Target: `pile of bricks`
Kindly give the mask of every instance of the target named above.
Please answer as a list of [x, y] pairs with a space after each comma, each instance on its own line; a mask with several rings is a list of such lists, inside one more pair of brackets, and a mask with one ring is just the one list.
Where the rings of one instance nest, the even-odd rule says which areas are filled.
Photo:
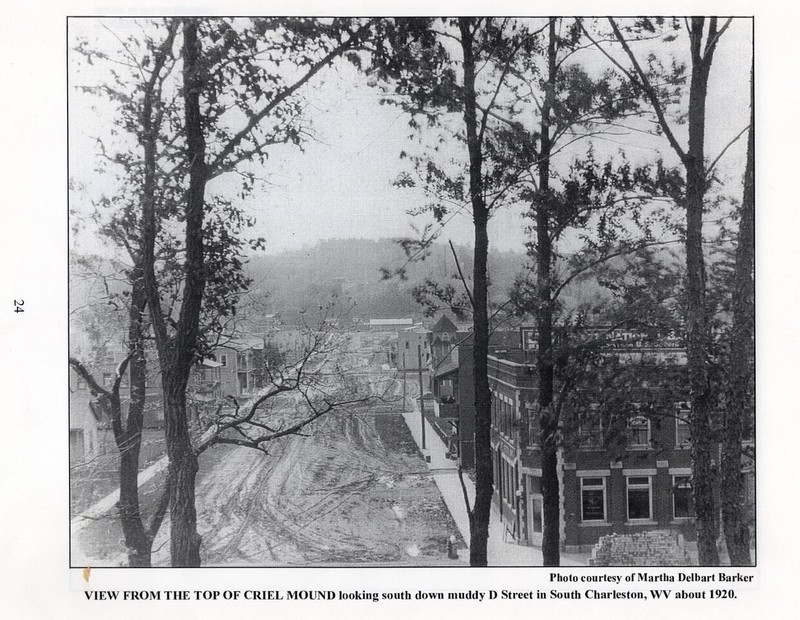
[[589, 561], [590, 566], [686, 566], [691, 564], [690, 558], [684, 538], [681, 534], [673, 531], [651, 531], [629, 535], [613, 534], [602, 537], [594, 548]]

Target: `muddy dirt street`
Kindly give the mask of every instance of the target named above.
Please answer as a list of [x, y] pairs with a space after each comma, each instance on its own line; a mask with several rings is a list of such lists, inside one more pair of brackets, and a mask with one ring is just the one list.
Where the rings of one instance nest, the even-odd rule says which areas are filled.
[[197, 489], [199, 530], [204, 539], [204, 565], [254, 565], [382, 563], [447, 563], [447, 537], [458, 532], [400, 416], [396, 414], [361, 414], [335, 413], [321, 419], [310, 437], [293, 437], [277, 444], [269, 457], [243, 448], [216, 448], [224, 453], [212, 470], [203, 473]]
[[[202, 457], [197, 489], [198, 528], [203, 540], [203, 564], [207, 566], [250, 566], [378, 563], [425, 564], [453, 564], [447, 557], [447, 539], [454, 534], [460, 542], [458, 531], [399, 412], [402, 403], [375, 402], [329, 413], [307, 429], [308, 436], [291, 436], [274, 443], [268, 456], [246, 448], [218, 446]], [[400, 393], [400, 383], [389, 378], [391, 373], [380, 368], [384, 336], [357, 333], [339, 361], [349, 365], [375, 393]], [[166, 522], [161, 535], [169, 531]]]
[[[447, 540], [452, 535], [463, 545], [459, 532], [400, 413], [402, 385], [393, 372], [384, 368], [385, 335], [356, 334], [336, 357], [321, 363], [348, 366], [347, 372], [380, 399], [345, 406], [323, 416], [304, 429], [304, 436], [288, 436], [269, 444], [269, 455], [244, 447], [217, 444], [201, 455], [196, 490], [198, 530], [203, 539], [201, 553], [203, 566], [347, 565], [351, 564], [452, 565], [460, 561], [447, 558]], [[109, 566], [126, 564], [119, 522], [112, 511], [95, 521], [88, 522], [75, 538], [71, 556], [78, 565]], [[153, 565], [169, 566], [169, 523], [168, 515], [153, 545]], [[166, 474], [162, 473], [140, 489], [144, 513], [149, 515]], [[298, 398], [287, 394], [272, 413], [297, 414]]]

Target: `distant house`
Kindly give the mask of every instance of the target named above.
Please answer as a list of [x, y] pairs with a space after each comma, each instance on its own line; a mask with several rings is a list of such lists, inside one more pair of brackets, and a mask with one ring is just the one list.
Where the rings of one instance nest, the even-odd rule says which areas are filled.
[[388, 318], [386, 319], [369, 319], [369, 325], [370, 331], [393, 331], [413, 327], [413, 318]]
[[264, 387], [268, 383], [268, 371], [292, 365], [304, 355], [310, 343], [309, 335], [297, 328], [279, 327], [262, 336], [244, 337], [215, 349], [211, 358], [219, 364], [220, 397], [250, 395]]
[[[389, 340], [390, 364], [399, 370], [412, 371], [419, 371], [420, 365], [425, 370], [429, 368], [430, 347], [429, 332], [420, 325], [409, 328], [398, 330], [396, 339]], [[391, 355], [394, 350], [394, 357]]]
[[446, 315], [442, 315], [430, 330], [430, 345], [433, 357], [437, 364], [442, 364], [455, 350], [455, 336], [458, 331], [455, 325]]
[[[275, 324], [265, 336], [244, 337], [235, 342], [220, 346], [193, 366], [187, 385], [187, 401], [191, 415], [212, 411], [229, 396], [250, 396], [267, 385], [269, 368], [282, 368], [292, 364], [303, 356], [309, 344], [309, 336], [301, 330]], [[109, 420], [95, 417], [90, 404], [94, 397], [82, 379], [70, 367], [70, 458], [73, 463], [83, 462], [112, 447], [113, 441]], [[72, 353], [84, 362], [100, 385], [111, 389], [119, 364], [128, 354], [126, 346], [121, 340], [94, 347], [85, 334], [70, 333]], [[148, 429], [161, 429], [165, 425], [160, 367], [156, 352], [148, 348], [145, 387], [145, 405], [143, 413], [143, 428]], [[127, 415], [129, 403], [129, 367], [121, 379], [120, 392], [123, 417]]]
[[87, 383], [80, 377], [76, 371], [70, 368], [69, 373], [69, 454], [70, 464], [77, 464], [84, 463], [97, 456], [100, 450], [98, 431], [100, 427], [101, 421], [90, 404], [92, 397]]
[[219, 390], [222, 398], [232, 395], [237, 395], [240, 393], [237, 366], [236, 362], [237, 358], [237, 351], [231, 347], [224, 346], [216, 348], [210, 357], [219, 364]]

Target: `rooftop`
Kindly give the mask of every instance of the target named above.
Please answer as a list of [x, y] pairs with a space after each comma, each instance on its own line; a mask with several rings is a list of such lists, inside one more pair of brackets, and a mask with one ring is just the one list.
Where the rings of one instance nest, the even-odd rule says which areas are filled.
[[402, 325], [413, 326], [413, 318], [390, 318], [388, 319], [370, 319], [368, 323], [372, 326], [397, 325]]
[[447, 332], [456, 332], [457, 329], [454, 323], [444, 314], [436, 323], [430, 331], [434, 333]]

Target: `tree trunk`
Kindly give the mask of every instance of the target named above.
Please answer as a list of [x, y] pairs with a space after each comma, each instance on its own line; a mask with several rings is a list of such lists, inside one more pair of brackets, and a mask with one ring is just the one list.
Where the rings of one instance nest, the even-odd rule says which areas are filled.
[[167, 449], [169, 459], [170, 501], [169, 506], [171, 533], [170, 539], [171, 561], [173, 567], [200, 567], [200, 538], [197, 532], [197, 524], [195, 504], [195, 482], [198, 464], [190, 439], [186, 407], [186, 380], [176, 376], [174, 370], [164, 377], [165, 416]]
[[552, 264], [552, 246], [549, 223], [550, 190], [549, 186], [551, 149], [550, 118], [555, 96], [557, 68], [556, 63], [556, 44], [555, 19], [551, 19], [549, 27], [548, 60], [548, 76], [541, 116], [539, 160], [537, 165], [538, 179], [538, 195], [533, 207], [536, 222], [537, 296], [537, 340], [538, 400], [540, 415], [540, 439], [542, 466], [541, 486], [543, 502], [543, 527], [542, 548], [543, 566], [560, 566], [560, 494], [557, 465], [558, 447], [557, 442], [558, 418], [552, 406], [554, 379], [552, 322], [553, 317], [551, 268]]
[[[704, 152], [706, 97], [712, 49], [703, 54], [701, 47], [704, 25], [704, 17], [691, 19], [692, 27], [690, 37], [693, 69], [691, 79], [688, 121], [689, 147], [683, 162], [686, 170], [686, 194], [687, 336], [687, 358], [691, 404], [691, 420], [693, 475], [693, 487], [699, 560], [701, 565], [719, 565], [719, 558], [716, 544], [718, 528], [714, 497], [714, 473], [711, 462], [715, 445], [711, 425], [712, 402], [708, 371], [708, 360], [710, 356], [710, 339], [705, 298], [706, 275], [702, 241], [703, 212], [706, 183]], [[717, 31], [714, 24], [709, 31]]]
[[753, 70], [751, 66], [751, 110], [744, 181], [744, 189], [739, 230], [732, 299], [733, 319], [730, 348], [730, 371], [727, 404], [724, 415], [724, 431], [721, 462], [723, 528], [731, 566], [751, 566], [749, 528], [744, 517], [743, 494], [741, 471], [743, 428], [749, 423], [752, 410], [754, 338], [754, 284], [753, 280], [755, 231], [754, 212], [754, 123]]
[[487, 304], [488, 212], [484, 198], [482, 172], [482, 153], [479, 141], [476, 108], [474, 52], [470, 18], [459, 18], [459, 23], [464, 60], [464, 116], [469, 154], [470, 196], [473, 214], [475, 240], [473, 266], [473, 325], [474, 337], [473, 358], [474, 362], [473, 373], [475, 392], [475, 445], [476, 495], [470, 525], [470, 566], [486, 566], [488, 562], [487, 551], [493, 487], [492, 460], [490, 438], [491, 416], [491, 398], [488, 379], [488, 355], [489, 325]]
[[[195, 503], [195, 480], [198, 467], [197, 459], [191, 444], [186, 408], [186, 389], [190, 372], [196, 357], [200, 315], [205, 284], [203, 225], [205, 185], [208, 179], [200, 95], [204, 85], [202, 66], [202, 46], [198, 36], [197, 19], [172, 20], [167, 43], [171, 43], [179, 24], [183, 24], [183, 87], [186, 148], [186, 160], [189, 164], [189, 180], [184, 211], [185, 229], [185, 278], [179, 316], [172, 337], [167, 326], [168, 321], [161, 306], [159, 287], [155, 272], [155, 247], [157, 232], [155, 195], [156, 141], [158, 128], [153, 125], [153, 110], [158, 72], [154, 72], [145, 89], [142, 116], [142, 140], [144, 151], [144, 170], [142, 228], [142, 266], [143, 280], [158, 351], [162, 381], [167, 450], [170, 465], [169, 488], [169, 504], [171, 531], [171, 563], [177, 567], [200, 566], [200, 538], [197, 533]], [[167, 49], [166, 45], [157, 59], [162, 62]], [[153, 522], [160, 523], [160, 517]]]
[[491, 506], [493, 491], [493, 463], [490, 439], [491, 417], [491, 396], [488, 378], [488, 353], [489, 327], [488, 323], [486, 267], [488, 248], [488, 240], [486, 220], [475, 217], [474, 278], [473, 297], [475, 301], [474, 320], [473, 374], [475, 387], [475, 450], [476, 472], [476, 495], [471, 528], [470, 565], [475, 566], [486, 566], [488, 562], [487, 552]]
[[[130, 567], [150, 567], [152, 542], [144, 527], [140, 511], [138, 492], [139, 450], [137, 444], [136, 449], [132, 448], [122, 451], [120, 465], [120, 494], [119, 509], [120, 519], [128, 555], [128, 562]], [[138, 442], [140, 445], [141, 437], [140, 433]]]
[[189, 184], [185, 205], [186, 239], [185, 286], [175, 336], [168, 345], [159, 347], [164, 397], [167, 451], [170, 463], [170, 493], [171, 561], [173, 567], [195, 567], [200, 565], [200, 538], [197, 532], [195, 501], [195, 482], [198, 464], [191, 442], [186, 407], [186, 390], [190, 371], [195, 359], [199, 329], [199, 320], [205, 283], [203, 234], [204, 194], [208, 173], [205, 160], [205, 143], [200, 105], [200, 94], [204, 83], [201, 64], [202, 49], [197, 30], [197, 21], [191, 18], [184, 20], [183, 70], [185, 130], [189, 168]]
[[128, 414], [125, 423], [125, 431], [118, 443], [120, 454], [120, 518], [129, 558], [129, 565], [133, 567], [151, 567], [151, 553], [152, 541], [144, 527], [139, 503], [138, 484], [139, 463], [143, 426], [143, 415], [146, 391], [146, 360], [144, 352], [144, 314], [146, 307], [146, 298], [141, 268], [137, 263], [130, 273], [131, 291], [129, 315], [128, 340], [130, 359], [128, 367], [130, 385]]
[[141, 269], [136, 263], [128, 275], [131, 285], [130, 305], [128, 313], [128, 338], [129, 356], [126, 369], [129, 374], [130, 396], [127, 418], [123, 420], [118, 383], [114, 388], [110, 400], [112, 425], [116, 445], [120, 454], [119, 477], [119, 516], [128, 555], [129, 567], [149, 567], [151, 563], [151, 550], [152, 542], [144, 527], [139, 502], [138, 484], [139, 460], [142, 438], [143, 414], [145, 400], [146, 360], [144, 354], [144, 316], [146, 301]]

